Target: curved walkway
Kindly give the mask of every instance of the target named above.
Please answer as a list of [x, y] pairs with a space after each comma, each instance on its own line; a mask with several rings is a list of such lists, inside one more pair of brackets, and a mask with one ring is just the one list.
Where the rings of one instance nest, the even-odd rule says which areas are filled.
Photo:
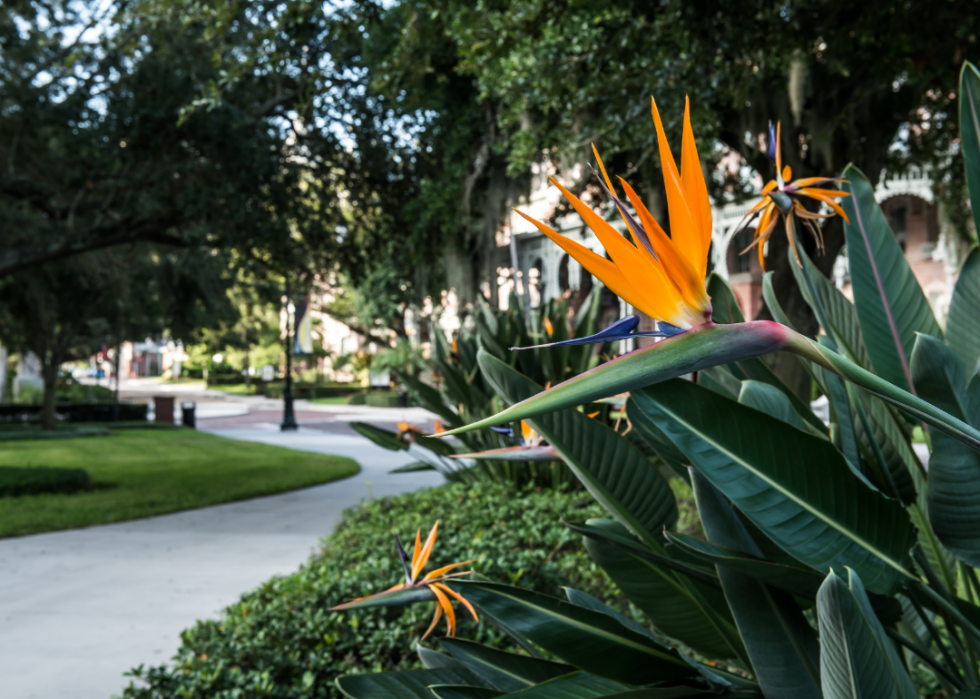
[[[315, 548], [320, 537], [332, 530], [342, 510], [364, 499], [404, 492], [444, 482], [433, 472], [390, 474], [390, 469], [413, 460], [406, 452], [394, 453], [379, 448], [350, 431], [345, 422], [355, 416], [340, 406], [314, 407], [322, 425], [301, 409], [300, 424], [316, 424], [321, 428], [283, 434], [258, 405], [259, 410], [241, 416], [237, 425], [229, 417], [202, 421], [201, 428], [229, 438], [258, 441], [288, 448], [349, 456], [361, 463], [362, 472], [348, 479], [289, 493], [141, 520], [0, 541], [0, 695], [5, 699], [109, 699], [129, 683], [122, 673], [139, 664], [158, 665], [168, 661], [179, 646], [179, 632], [200, 618], [213, 617], [244, 593], [274, 575], [291, 573]], [[426, 416], [418, 411], [361, 410], [355, 418], [396, 422], [404, 417], [422, 422]]]

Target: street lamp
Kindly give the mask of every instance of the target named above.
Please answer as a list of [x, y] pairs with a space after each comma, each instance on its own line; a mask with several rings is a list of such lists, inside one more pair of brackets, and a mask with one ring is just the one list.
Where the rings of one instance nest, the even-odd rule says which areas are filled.
[[281, 431], [294, 431], [298, 429], [298, 425], [295, 419], [293, 402], [291, 368], [293, 337], [293, 331], [291, 319], [293, 308], [290, 300], [288, 273], [285, 280], [286, 312], [286, 370], [285, 385], [283, 394], [284, 404], [283, 420], [280, 426]]

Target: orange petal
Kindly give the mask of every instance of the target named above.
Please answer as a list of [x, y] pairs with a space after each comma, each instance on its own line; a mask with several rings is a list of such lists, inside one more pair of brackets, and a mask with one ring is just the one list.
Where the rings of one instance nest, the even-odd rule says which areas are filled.
[[596, 411], [591, 413], [590, 412], [587, 416], [591, 419], [594, 418], [599, 415], [601, 411]]
[[791, 179], [792, 171], [789, 165], [785, 165], [782, 170], [782, 176], [784, 181], [789, 182]]
[[652, 98], [652, 112], [658, 136], [658, 141], [663, 177], [665, 185], [672, 238], [676, 247], [694, 268], [700, 270], [706, 266], [706, 250], [702, 249], [703, 237], [700, 230], [696, 228], [685, 193], [683, 185], [667, 140], [656, 104]]
[[655, 312], [638, 292], [633, 288], [619, 269], [612, 261], [598, 255], [587, 248], [565, 236], [559, 234], [547, 226], [515, 209], [517, 213], [531, 223], [566, 252], [590, 273], [597, 278], [616, 295], [643, 312], [656, 318]]
[[[602, 161], [594, 144], [592, 144], [592, 148], [603, 177], [609, 190], [613, 196], [619, 197], [609, 177]], [[625, 215], [621, 210], [620, 215], [628, 231], [630, 227]]]
[[775, 204], [771, 204], [763, 213], [755, 233], [755, 242], [758, 246], [758, 256], [761, 268], [765, 271], [764, 256], [764, 244], [771, 234], [775, 227], [778, 221], [778, 211]]
[[605, 220], [593, 211], [552, 177], [552, 182], [560, 189], [586, 223], [599, 239], [617, 267], [631, 286], [645, 302], [643, 306], [637, 306], [653, 318], [686, 328], [692, 326], [690, 319], [686, 318], [679, 291], [673, 285], [660, 264], [653, 261], [629, 242]]
[[844, 180], [839, 178], [817, 177], [811, 177], [807, 178], [801, 178], [789, 184], [795, 188], [800, 188], [820, 183], [820, 184], [832, 182], [843, 182]]
[[454, 610], [450, 601], [440, 587], [444, 587], [434, 583], [430, 588], [435, 595], [439, 604], [443, 609], [447, 617], [447, 625], [450, 636], [455, 636], [456, 623]]
[[743, 219], [748, 217], [751, 214], [763, 208], [771, 203], [768, 197], [764, 196], [762, 199], [751, 207]]
[[432, 621], [423, 636], [421, 640], [424, 640], [435, 628], [442, 615], [442, 610], [441, 605], [437, 602], [435, 606], [435, 612]]
[[840, 216], [847, 222], [850, 223], [848, 216], [841, 206], [829, 196], [822, 194], [823, 191], [834, 191], [832, 190], [818, 190], [805, 188], [797, 191], [796, 193], [825, 203], [829, 206]]
[[463, 604], [473, 617], [475, 621], [479, 622], [479, 618], [471, 603], [462, 596], [447, 586], [441, 584], [437, 584], [440, 588]]
[[850, 196], [849, 193], [839, 190], [826, 189], [810, 187], [801, 188], [794, 193], [799, 194], [804, 194], [808, 196], [818, 195], [836, 198]]
[[417, 561], [413, 562], [412, 575], [412, 579], [415, 580], [427, 562], [430, 556], [437, 537], [437, 531], [439, 522], [437, 521], [430, 532], [419, 556]]
[[449, 571], [455, 568], [474, 562], [477, 559], [472, 559], [465, 561], [451, 564], [435, 570], [427, 574], [422, 580], [431, 580], [436, 579], [444, 575]]
[[415, 572], [421, 551], [422, 550], [420, 534], [420, 529], [418, 529], [416, 537], [412, 560], [412, 580], [414, 581], [416, 576]]
[[673, 241], [660, 226], [632, 188], [624, 179], [620, 178], [626, 194], [640, 218], [640, 222], [651, 239], [651, 242], [671, 280], [677, 288], [687, 303], [696, 308], [707, 310], [710, 306], [705, 287], [704, 278], [678, 251]]
[[802, 265], [796, 243], [794, 219], [792, 211], [785, 216], [785, 225], [787, 237], [789, 241], [791, 250], [798, 266], [802, 269]]
[[707, 251], [711, 243], [712, 222], [710, 202], [690, 120], [690, 99], [686, 97], [682, 137], [681, 160], [681, 178], [688, 204], [694, 224], [701, 233], [704, 264], [698, 268], [703, 277], [706, 272]]
[[776, 138], [775, 161], [776, 169], [777, 173], [781, 173], [782, 169], [781, 154], [781, 123], [777, 122]]
[[764, 196], [774, 190], [777, 186], [776, 180], [770, 180], [763, 188], [761, 194]]

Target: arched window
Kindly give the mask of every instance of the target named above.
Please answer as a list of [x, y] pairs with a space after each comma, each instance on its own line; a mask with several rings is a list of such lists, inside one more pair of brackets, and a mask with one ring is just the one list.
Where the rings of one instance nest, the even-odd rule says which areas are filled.
[[754, 234], [754, 229], [743, 229], [736, 234], [732, 239], [729, 245], [728, 256], [729, 275], [749, 273], [753, 271], [753, 260], [757, 258], [757, 253], [755, 249], [742, 255], [742, 253], [752, 242]]
[[559, 289], [562, 294], [570, 290], [569, 273], [569, 254], [564, 254], [561, 259], [558, 272], [558, 281]]

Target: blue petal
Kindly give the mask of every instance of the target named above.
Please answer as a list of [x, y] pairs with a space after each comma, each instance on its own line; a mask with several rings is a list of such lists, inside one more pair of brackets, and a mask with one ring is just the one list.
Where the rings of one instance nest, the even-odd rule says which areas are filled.
[[552, 343], [527, 347], [514, 347], [509, 349], [518, 350], [559, 346], [566, 346], [596, 344], [624, 340], [639, 337], [670, 337], [681, 333], [685, 330], [664, 322], [658, 322], [658, 330], [653, 331], [633, 332], [639, 323], [639, 317], [631, 315], [616, 322], [599, 332], [590, 336]]
[[512, 428], [494, 427], [489, 428], [499, 434], [513, 437], [514, 436]]
[[771, 161], [775, 161], [776, 153], [776, 129], [770, 121], [769, 126], [768, 153], [768, 157]]

